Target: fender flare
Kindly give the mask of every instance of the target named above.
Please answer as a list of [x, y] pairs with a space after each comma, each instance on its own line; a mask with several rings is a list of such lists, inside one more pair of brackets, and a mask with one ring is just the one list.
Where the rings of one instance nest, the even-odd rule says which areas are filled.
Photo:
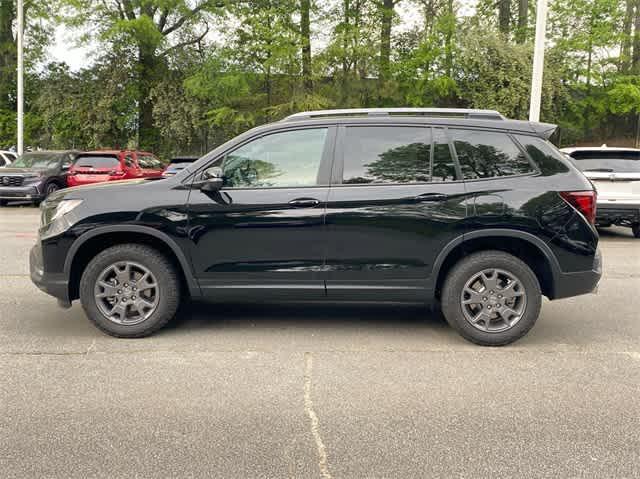
[[79, 236], [72, 244], [67, 253], [64, 264], [64, 272], [66, 277], [70, 278], [71, 272], [71, 268], [77, 252], [88, 240], [101, 235], [112, 233], [137, 233], [146, 234], [154, 237], [160, 240], [168, 246], [175, 255], [183, 271], [191, 297], [197, 297], [201, 296], [201, 291], [198, 283], [194, 276], [190, 262], [182, 250], [174, 240], [167, 234], [150, 227], [141, 225], [110, 225], [93, 229]]
[[562, 272], [561, 268], [555, 255], [547, 243], [533, 234], [522, 231], [509, 229], [496, 228], [476, 231], [469, 233], [465, 233], [451, 240], [441, 251], [434, 262], [431, 277], [434, 290], [442, 266], [449, 255], [457, 246], [474, 239], [486, 237], [509, 237], [523, 240], [535, 246], [543, 255], [546, 259], [550, 267], [554, 283], [554, 289], [558, 279]]

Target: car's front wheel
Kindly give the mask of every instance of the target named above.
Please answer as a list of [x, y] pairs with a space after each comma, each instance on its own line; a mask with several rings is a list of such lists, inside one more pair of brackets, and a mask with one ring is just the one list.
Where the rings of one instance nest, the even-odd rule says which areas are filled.
[[174, 267], [168, 259], [155, 249], [140, 244], [124, 244], [111, 247], [101, 252], [90, 261], [82, 274], [80, 286], [80, 297], [82, 305], [88, 317], [99, 329], [113, 336], [131, 338], [148, 336], [161, 328], [175, 316], [180, 300], [180, 282]]
[[640, 238], [640, 223], [636, 223], [632, 225], [632, 231], [635, 238]]
[[470, 255], [459, 261], [448, 274], [443, 287], [441, 299], [443, 312], [447, 322], [465, 338], [477, 344], [489, 346], [501, 346], [514, 342], [526, 334], [533, 326], [538, 318], [541, 306], [541, 291], [537, 277], [524, 262], [512, 255], [499, 251], [482, 251]]

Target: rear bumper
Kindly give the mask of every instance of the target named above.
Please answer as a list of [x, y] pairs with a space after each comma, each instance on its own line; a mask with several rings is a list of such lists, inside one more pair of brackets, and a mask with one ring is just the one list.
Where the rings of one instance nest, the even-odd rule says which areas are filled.
[[42, 250], [39, 241], [31, 250], [29, 255], [30, 273], [31, 280], [39, 289], [65, 303], [69, 303], [69, 282], [67, 277], [62, 273], [54, 274], [45, 272], [43, 265]]
[[106, 182], [122, 178], [115, 178], [108, 175], [104, 175], [104, 178], [96, 179], [86, 179], [74, 177], [69, 177], [67, 180], [68, 186], [71, 187], [97, 184]]
[[28, 185], [30, 186], [12, 187], [0, 187], [0, 199], [7, 200], [35, 200], [42, 199], [43, 195], [36, 185]]
[[595, 291], [602, 275], [602, 258], [599, 248], [594, 257], [593, 269], [589, 271], [584, 271], [567, 273], [563, 272], [559, 274], [556, 280], [554, 299], [559, 299], [591, 293]]
[[626, 223], [631, 224], [636, 223], [640, 223], [640, 205], [636, 204], [624, 204], [598, 203], [596, 212], [597, 216], [595, 221], [600, 224], [613, 224]]

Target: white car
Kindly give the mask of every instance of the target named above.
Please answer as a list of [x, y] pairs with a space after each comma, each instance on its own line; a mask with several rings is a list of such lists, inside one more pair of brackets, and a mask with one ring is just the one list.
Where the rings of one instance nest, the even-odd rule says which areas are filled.
[[13, 152], [0, 150], [0, 167], [8, 166], [10, 164], [17, 159], [17, 154]]
[[604, 145], [600, 147], [589, 147], [565, 148], [561, 150], [570, 157], [573, 162], [595, 186], [598, 194], [597, 201], [597, 224], [604, 227], [614, 225], [631, 227], [635, 237], [640, 239], [640, 149], [608, 147]]

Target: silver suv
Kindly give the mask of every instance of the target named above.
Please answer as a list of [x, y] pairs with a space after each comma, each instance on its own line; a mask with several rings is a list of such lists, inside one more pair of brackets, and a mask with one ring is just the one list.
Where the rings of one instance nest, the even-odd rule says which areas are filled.
[[561, 150], [570, 157], [574, 163], [596, 187], [598, 195], [596, 224], [604, 227], [615, 225], [631, 227], [635, 237], [640, 239], [640, 149], [628, 148], [617, 148], [604, 146], [600, 147], [565, 148]]

